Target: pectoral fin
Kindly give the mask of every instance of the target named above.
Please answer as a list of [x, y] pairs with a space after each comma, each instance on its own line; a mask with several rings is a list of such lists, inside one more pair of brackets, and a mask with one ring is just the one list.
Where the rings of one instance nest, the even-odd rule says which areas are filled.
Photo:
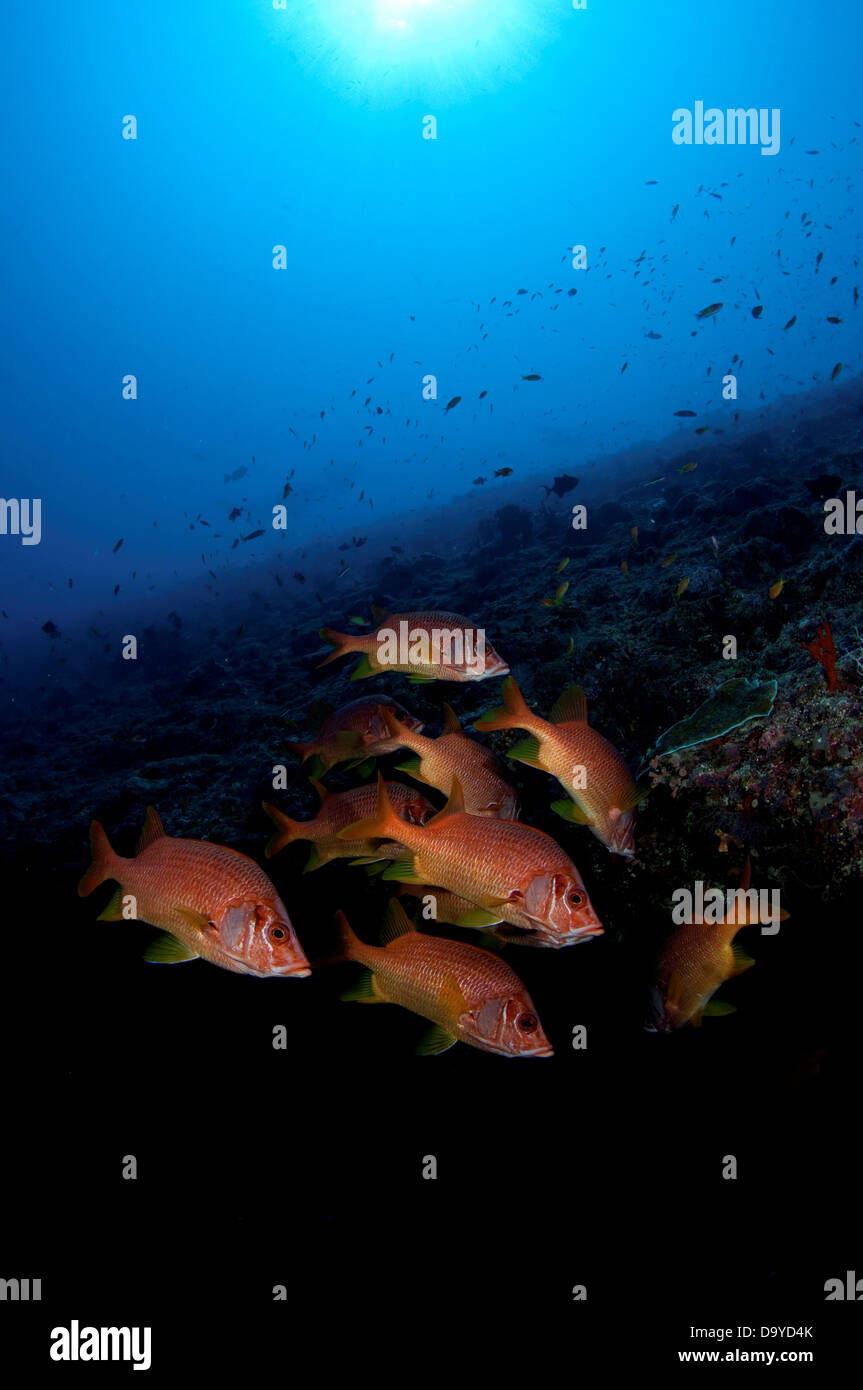
[[596, 822], [579, 806], [568, 797], [552, 802], [552, 809], [560, 816], [571, 823], [583, 825], [592, 825]]

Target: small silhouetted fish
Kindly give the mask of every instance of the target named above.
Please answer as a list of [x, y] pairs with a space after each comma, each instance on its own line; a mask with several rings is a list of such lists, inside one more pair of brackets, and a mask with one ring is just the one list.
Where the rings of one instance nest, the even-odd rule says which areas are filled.
[[479, 399], [483, 399], [487, 394], [487, 389], [485, 389], [479, 393]]
[[123, 538], [121, 537], [117, 542], [113, 548], [112, 553], [116, 553], [123, 544]]
[[793, 326], [796, 322], [796, 315], [794, 315], [784, 326], [786, 330]]
[[662, 335], [652, 331], [649, 331], [645, 336], [649, 339], [656, 340], [661, 339]]
[[483, 484], [487, 481], [485, 477], [479, 477], [473, 480], [473, 485], [478, 485]]
[[264, 529], [259, 529], [254, 531], [248, 535], [243, 537], [243, 541], [250, 541], [260, 537], [264, 534]]
[[306, 583], [306, 578], [304, 574], [300, 572], [294, 572], [294, 576], [295, 580], [301, 583]]
[[756, 319], [760, 318], [763, 311], [763, 305], [756, 305], [751, 309], [752, 316]]
[[650, 180], [646, 181], [646, 186], [652, 186], [658, 184], [658, 180]]
[[70, 577], [68, 580], [68, 587], [71, 589], [73, 586], [73, 579]]
[[577, 292], [577, 288], [571, 288], [568, 292], [568, 297], [576, 296]]
[[624, 362], [624, 363], [621, 369], [621, 375], [625, 372], [628, 366], [628, 362]]
[[216, 573], [209, 569], [208, 568], [208, 572], [214, 580], [217, 579]]
[[513, 469], [509, 467], [505, 467], [494, 471], [494, 477], [508, 477], [512, 475]]
[[833, 369], [830, 377], [831, 381], [836, 379], [840, 373], [842, 369], [842, 363], [837, 363]]
[[399, 554], [403, 553], [403, 547], [399, 545], [391, 545], [390, 550], [395, 553]]
[[229, 514], [228, 518], [230, 521], [234, 521], [242, 515], [242, 509], [235, 507]]
[[532, 374], [523, 375], [521, 380], [530, 381], [538, 381], [543, 379], [539, 374], [531, 373]]
[[678, 417], [691, 418], [695, 418], [696, 412], [689, 410], [679, 410], [674, 412], [674, 416]]
[[455, 396], [450, 400], [445, 408], [445, 413], [449, 412], [453, 408], [462, 400], [461, 396]]
[[224, 481], [225, 483], [238, 480], [246, 475], [249, 471], [246, 465], [238, 467], [232, 474], [223, 474]]
[[283, 492], [283, 500], [287, 498], [289, 494], [293, 491], [293, 489], [290, 482], [286, 481], [284, 485]]
[[838, 324], [842, 322], [841, 317], [837, 316], [827, 316], [827, 322], [834, 324]]
[[42, 627], [42, 631], [49, 635], [51, 637], [59, 636], [60, 631], [56, 624], [53, 621], [49, 620]]
[[561, 497], [576, 487], [579, 481], [578, 477], [567, 475], [561, 475], [554, 478], [552, 487], [543, 486], [547, 496], [553, 494]]
[[114, 586], [114, 590], [113, 591], [115, 597], [119, 591], [120, 587], [120, 585], [118, 584]]
[[274, 578], [279, 587], [283, 587], [283, 582], [278, 574], [274, 574]]
[[702, 319], [715, 315], [723, 306], [722, 302], [716, 302], [699, 311], [696, 317]]

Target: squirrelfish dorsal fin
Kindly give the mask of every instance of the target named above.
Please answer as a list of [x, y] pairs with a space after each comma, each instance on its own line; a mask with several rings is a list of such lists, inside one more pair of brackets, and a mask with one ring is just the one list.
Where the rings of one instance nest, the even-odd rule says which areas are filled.
[[587, 709], [585, 691], [578, 685], [574, 685], [563, 692], [553, 706], [549, 716], [549, 721], [553, 723], [572, 722], [587, 722]]
[[146, 808], [145, 820], [136, 849], [136, 854], [140, 854], [143, 850], [160, 838], [165, 837], [165, 832], [160, 818], [154, 807], [150, 806]]
[[439, 1003], [453, 1023], [457, 1022], [461, 1015], [468, 1012], [468, 1005], [461, 988], [454, 974], [450, 972], [445, 976], [440, 992]]
[[406, 934], [416, 933], [417, 929], [415, 924], [409, 917], [397, 897], [391, 897], [379, 932], [380, 944], [386, 945]]
[[460, 782], [457, 776], [453, 776], [450, 795], [444, 807], [426, 822], [427, 828], [440, 823], [445, 819], [455, 814], [464, 813], [465, 809], [464, 797]]
[[443, 707], [444, 713], [443, 734], [461, 733], [461, 724], [457, 715], [449, 703], [444, 702]]

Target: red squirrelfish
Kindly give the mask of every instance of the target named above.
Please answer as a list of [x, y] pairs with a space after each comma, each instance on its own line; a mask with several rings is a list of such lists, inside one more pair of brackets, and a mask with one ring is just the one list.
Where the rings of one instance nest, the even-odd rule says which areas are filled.
[[414, 682], [441, 680], [457, 682], [475, 681], [505, 674], [509, 668], [485, 639], [485, 632], [462, 615], [440, 611], [390, 614], [372, 604], [372, 615], [378, 625], [372, 633], [362, 635], [341, 633], [329, 628], [322, 628], [319, 634], [335, 648], [321, 665], [325, 665], [351, 652], [361, 652], [361, 659], [350, 678], [354, 680], [384, 672], [401, 672]]
[[388, 1002], [398, 1004], [428, 1020], [433, 1025], [416, 1051], [425, 1055], [441, 1053], [460, 1040], [481, 1050], [505, 1056], [546, 1057], [553, 1053], [527, 990], [516, 974], [500, 957], [472, 945], [420, 934], [394, 898], [389, 906], [382, 934], [385, 944], [375, 946], [359, 941], [342, 912], [337, 914], [342, 960], [357, 962], [366, 968], [360, 981], [344, 993], [341, 998], [366, 1003]]
[[424, 727], [423, 722], [415, 718], [397, 701], [383, 694], [373, 698], [363, 697], [342, 706], [325, 719], [316, 738], [308, 742], [288, 742], [288, 747], [304, 761], [313, 757], [312, 775], [317, 777], [339, 763], [351, 760], [361, 761], [368, 757], [382, 756], [395, 750], [400, 745], [389, 738], [380, 711], [381, 707], [387, 709], [412, 731], [419, 731]]
[[402, 724], [384, 708], [380, 713], [393, 742], [420, 756], [396, 764], [398, 769], [448, 795], [451, 789], [453, 776], [457, 776], [464, 795], [466, 813], [517, 821], [520, 808], [515, 790], [502, 778], [499, 761], [491, 751], [463, 733], [457, 716], [449, 705], [444, 704], [445, 720], [442, 735], [435, 739], [417, 733]]
[[384, 870], [383, 878], [405, 883], [436, 883], [489, 912], [489, 923], [500, 921], [543, 934], [549, 945], [565, 946], [602, 933], [602, 927], [592, 907], [578, 870], [555, 840], [543, 832], [517, 822], [467, 815], [457, 777], [447, 804], [424, 827], [403, 824], [389, 801], [384, 780], [379, 776], [376, 814], [339, 832], [344, 840], [399, 839], [407, 852]]
[[[731, 921], [705, 922], [703, 911], [693, 921], [676, 927], [661, 951], [657, 968], [656, 982], [651, 992], [648, 1016], [644, 1026], [647, 1031], [668, 1033], [689, 1023], [699, 1027], [703, 1016], [717, 1016], [735, 1012], [734, 1006], [711, 998], [723, 983], [747, 970], [754, 962], [733, 940], [742, 926], [756, 924], [762, 922], [758, 902], [741, 904], [739, 897]], [[750, 881], [750, 864], [748, 858], [740, 884], [740, 890], [746, 894]], [[778, 915], [784, 921], [789, 915], [783, 909]]]
[[134, 858], [116, 856], [99, 821], [90, 825], [91, 864], [79, 883], [78, 896], [86, 896], [108, 878], [121, 884], [98, 920], [143, 920], [169, 933], [155, 941], [145, 953], [145, 959], [167, 964], [202, 957], [229, 970], [261, 977], [310, 975], [310, 966], [298, 942], [286, 909], [269, 879], [254, 861], [238, 852], [210, 842], [166, 836], [157, 812], [150, 806]]
[[644, 793], [636, 785], [626, 764], [612, 744], [588, 724], [584, 691], [578, 686], [571, 687], [558, 700], [551, 711], [550, 722], [531, 712], [511, 676], [503, 684], [504, 705], [479, 718], [474, 725], [479, 730], [522, 728], [532, 736], [507, 751], [507, 756], [553, 774], [571, 799], [554, 802], [552, 808], [569, 821], [587, 825], [610, 852], [633, 857], [635, 808]]
[[[349, 858], [364, 862], [382, 859], [397, 859], [404, 851], [400, 842], [375, 840], [352, 844], [338, 838], [338, 831], [375, 811], [378, 790], [373, 784], [333, 794], [317, 780], [311, 779], [322, 802], [318, 815], [310, 821], [298, 821], [289, 817], [277, 808], [265, 802], [263, 808], [278, 828], [265, 849], [266, 858], [273, 857], [288, 844], [297, 840], [312, 841], [312, 850], [303, 872], [309, 872], [336, 858]], [[401, 783], [389, 782], [386, 789], [399, 818], [423, 826], [436, 812], [436, 808], [418, 791]]]

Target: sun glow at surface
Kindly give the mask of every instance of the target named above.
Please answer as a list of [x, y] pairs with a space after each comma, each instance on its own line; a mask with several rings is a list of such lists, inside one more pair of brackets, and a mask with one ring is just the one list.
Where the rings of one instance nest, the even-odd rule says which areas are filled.
[[329, 86], [337, 88], [345, 95], [379, 104], [389, 104], [415, 96], [469, 95], [501, 86], [527, 68], [558, 29], [566, 8], [552, 0], [291, 0], [286, 10], [275, 12], [280, 34], [304, 65]]

